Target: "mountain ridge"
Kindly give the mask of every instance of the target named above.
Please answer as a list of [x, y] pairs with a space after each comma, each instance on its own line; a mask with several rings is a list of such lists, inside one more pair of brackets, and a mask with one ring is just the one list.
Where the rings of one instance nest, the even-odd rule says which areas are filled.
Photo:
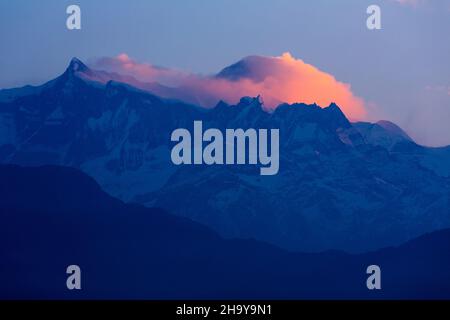
[[[94, 180], [76, 169], [56, 166], [26, 167], [11, 165], [0, 165], [0, 213], [0, 255], [2, 259], [0, 278], [0, 297], [6, 299], [246, 299], [441, 299], [450, 297], [449, 256], [450, 229], [436, 231], [395, 247], [385, 248], [372, 252], [355, 255], [334, 251], [315, 253], [289, 252], [255, 240], [226, 240], [202, 225], [155, 208], [147, 208], [134, 204], [127, 204], [106, 194]], [[366, 288], [367, 266], [378, 264], [382, 271], [382, 290], [371, 291]], [[82, 290], [67, 290], [65, 286], [67, 265], [80, 265]]]
[[[289, 249], [309, 251], [340, 249], [359, 252], [400, 243], [423, 233], [450, 226], [448, 213], [449, 191], [448, 168], [442, 164], [450, 153], [427, 149], [402, 140], [388, 148], [366, 140], [359, 130], [348, 120], [335, 103], [323, 109], [316, 104], [283, 104], [271, 112], [265, 112], [260, 98], [243, 98], [234, 105], [219, 102], [214, 109], [207, 109], [177, 100], [163, 98], [141, 89], [109, 80], [104, 84], [65, 74], [45, 84], [38, 93], [20, 95], [12, 101], [0, 102], [0, 162], [27, 165], [55, 164], [75, 167], [94, 177], [108, 193], [123, 200], [164, 208], [173, 213], [205, 224], [226, 237], [255, 238]], [[255, 174], [257, 168], [250, 166], [211, 166], [179, 167], [172, 164], [170, 158], [170, 133], [177, 128], [191, 128], [195, 120], [202, 120], [205, 128], [256, 128], [280, 128], [280, 171], [276, 177], [262, 178]]]

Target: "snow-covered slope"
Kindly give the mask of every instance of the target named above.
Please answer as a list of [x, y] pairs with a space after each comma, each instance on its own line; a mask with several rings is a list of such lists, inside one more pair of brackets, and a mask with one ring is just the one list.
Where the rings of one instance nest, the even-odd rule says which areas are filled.
[[[333, 104], [326, 108], [305, 104], [281, 105], [272, 113], [265, 112], [259, 98], [245, 97], [234, 107], [222, 102], [210, 111], [180, 101], [168, 100], [155, 95], [148, 89], [118, 82], [121, 77], [90, 69], [77, 59], [73, 59], [67, 69], [61, 76], [42, 86], [26, 92], [19, 89], [0, 104], [0, 162], [27, 165], [56, 164], [77, 167], [95, 178], [107, 192], [126, 201], [135, 201], [151, 206], [166, 208], [172, 213], [187, 217], [210, 226], [223, 235], [230, 237], [254, 238], [276, 244], [286, 248], [310, 251], [332, 249], [362, 251], [399, 243], [426, 232], [450, 226], [450, 181], [446, 176], [429, 168], [431, 161], [422, 154], [438, 160], [424, 147], [418, 152], [415, 144], [395, 126], [384, 122], [373, 124], [351, 124], [337, 105]], [[205, 128], [280, 128], [280, 171], [276, 176], [260, 176], [258, 168], [251, 166], [174, 166], [170, 160], [170, 133], [177, 128], [192, 128], [194, 120], [202, 120]]]
[[359, 122], [353, 123], [353, 125], [360, 133], [366, 141], [371, 144], [381, 146], [390, 149], [400, 142], [413, 141], [402, 129], [395, 124], [388, 121], [383, 120], [375, 123]]

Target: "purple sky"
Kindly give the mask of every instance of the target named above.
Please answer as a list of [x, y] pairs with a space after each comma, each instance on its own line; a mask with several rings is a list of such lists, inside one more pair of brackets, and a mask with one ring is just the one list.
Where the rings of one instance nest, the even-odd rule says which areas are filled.
[[[38, 1], [17, 0], [0, 2], [0, 35], [3, 43], [0, 52], [0, 89], [31, 84], [39, 84], [60, 74], [74, 55], [85, 61], [98, 57], [112, 57], [124, 53], [141, 63], [149, 63], [189, 73], [212, 74], [248, 55], [279, 56], [285, 52], [335, 77], [338, 81], [349, 84], [353, 93], [364, 100], [372, 119], [388, 119], [400, 125], [419, 143], [436, 146], [450, 144], [450, 0], [313, 0], [309, 1], [289, 0], [214, 0], [182, 0], [76, 1], [46, 0]], [[70, 31], [65, 28], [66, 7], [71, 4], [79, 4], [82, 11], [82, 30]], [[378, 4], [382, 11], [382, 30], [369, 31], [366, 27], [366, 8], [371, 4]]]

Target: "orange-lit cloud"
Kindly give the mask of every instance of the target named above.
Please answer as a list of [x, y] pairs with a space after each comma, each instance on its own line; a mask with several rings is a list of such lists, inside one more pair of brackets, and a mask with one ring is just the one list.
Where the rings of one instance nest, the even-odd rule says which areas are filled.
[[[137, 81], [132, 84], [152, 91], [156, 94], [167, 97], [180, 99], [206, 107], [213, 107], [220, 99], [230, 103], [234, 103], [244, 96], [262, 96], [266, 109], [274, 109], [280, 104], [285, 102], [290, 103], [301, 102], [310, 104], [315, 103], [323, 107], [328, 106], [331, 102], [335, 102], [351, 120], [365, 119], [366, 113], [363, 100], [352, 93], [350, 85], [337, 80], [331, 75], [299, 59], [293, 58], [288, 52], [279, 57], [266, 57], [254, 56], [248, 57], [225, 69], [216, 76], [202, 76], [183, 73], [175, 70], [161, 68], [146, 64], [137, 63], [124, 54], [118, 56], [114, 58], [102, 58], [95, 63], [95, 67], [108, 71], [134, 77]], [[158, 83], [164, 85], [160, 87], [154, 85], [146, 88], [145, 83]]]
[[165, 85], [176, 86], [180, 84], [188, 75], [182, 72], [171, 69], [164, 68], [145, 63], [139, 63], [130, 58], [127, 54], [123, 53], [115, 57], [102, 57], [94, 62], [95, 67], [103, 70], [116, 72], [122, 75], [130, 76], [141, 82], [158, 82]]

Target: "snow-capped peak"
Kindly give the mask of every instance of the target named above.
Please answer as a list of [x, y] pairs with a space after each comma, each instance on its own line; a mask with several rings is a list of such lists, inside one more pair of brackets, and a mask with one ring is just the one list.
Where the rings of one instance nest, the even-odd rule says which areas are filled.
[[73, 58], [72, 58], [69, 65], [67, 69], [67, 71], [71, 73], [78, 72], [84, 72], [89, 71], [89, 69], [82, 61], [75, 57]]

